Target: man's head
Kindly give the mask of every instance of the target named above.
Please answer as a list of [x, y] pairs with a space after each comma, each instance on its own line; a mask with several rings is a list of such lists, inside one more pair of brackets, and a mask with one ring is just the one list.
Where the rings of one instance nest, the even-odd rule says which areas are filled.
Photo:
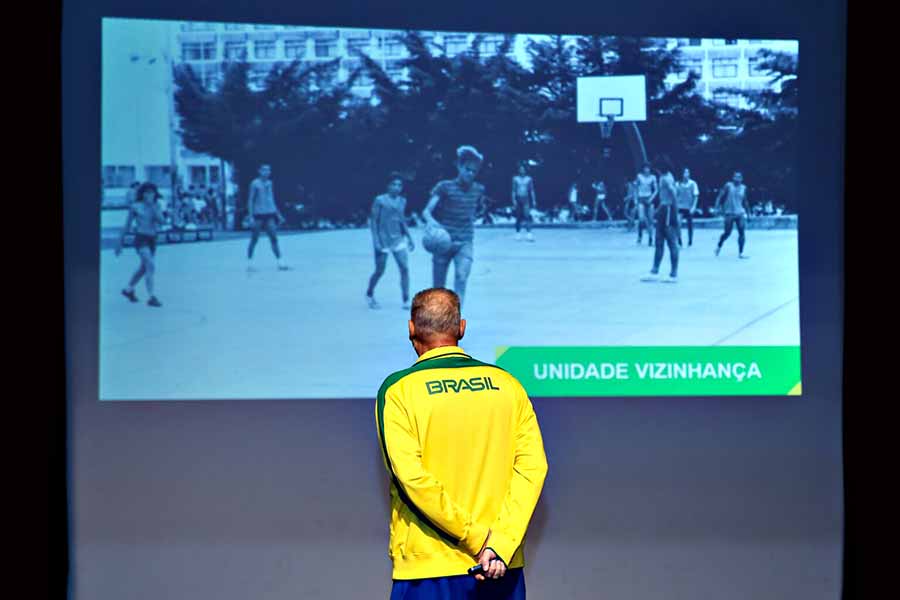
[[527, 169], [525, 164], [521, 163], [518, 168], [518, 174], [521, 176], [526, 176], [527, 174]]
[[645, 163], [642, 167], [642, 171], [641, 171], [645, 176], [651, 174], [651, 165], [647, 163]]
[[733, 180], [735, 184], [741, 184], [743, 181], [743, 176], [741, 172], [739, 171], [735, 171], [733, 175]]
[[467, 322], [461, 318], [459, 296], [453, 291], [443, 288], [431, 288], [419, 292], [413, 298], [409, 323], [409, 337], [418, 355], [422, 354], [433, 348], [456, 345], [464, 335]]
[[161, 197], [157, 187], [152, 183], [147, 182], [142, 184], [138, 187], [136, 195], [138, 201], [149, 203], [154, 202]]
[[262, 164], [259, 168], [259, 174], [261, 178], [266, 179], [270, 178], [271, 172], [271, 166], [268, 164]]
[[403, 179], [401, 175], [397, 172], [393, 172], [389, 175], [388, 182], [388, 193], [394, 195], [398, 195], [402, 192], [403, 186]]
[[686, 180], [690, 179], [690, 174], [691, 176], [690, 169], [684, 167], [683, 174], [683, 179]]
[[473, 146], [460, 146], [457, 150], [457, 167], [460, 181], [465, 185], [470, 185], [474, 180], [483, 163], [483, 156]]

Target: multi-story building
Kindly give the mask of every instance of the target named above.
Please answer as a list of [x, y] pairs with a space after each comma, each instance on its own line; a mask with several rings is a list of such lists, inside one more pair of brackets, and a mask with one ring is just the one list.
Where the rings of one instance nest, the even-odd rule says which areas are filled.
[[772, 74], [760, 68], [760, 50], [767, 50], [798, 55], [798, 42], [790, 40], [667, 38], [669, 48], [678, 47], [682, 56], [682, 70], [667, 77], [666, 84], [669, 88], [684, 81], [692, 70], [699, 76], [697, 91], [708, 100], [728, 104], [736, 108], [750, 108], [747, 98], [739, 91], [755, 91], [771, 88], [779, 92], [780, 84], [771, 84]]

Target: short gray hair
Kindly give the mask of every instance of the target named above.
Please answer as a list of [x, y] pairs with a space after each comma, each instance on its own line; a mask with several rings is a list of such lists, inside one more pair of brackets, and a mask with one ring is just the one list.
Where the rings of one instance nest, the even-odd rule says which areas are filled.
[[443, 337], [448, 336], [458, 340], [461, 317], [459, 296], [454, 292], [445, 288], [431, 288], [418, 292], [413, 299], [411, 309], [411, 319], [415, 327], [417, 339], [425, 340], [436, 337]]

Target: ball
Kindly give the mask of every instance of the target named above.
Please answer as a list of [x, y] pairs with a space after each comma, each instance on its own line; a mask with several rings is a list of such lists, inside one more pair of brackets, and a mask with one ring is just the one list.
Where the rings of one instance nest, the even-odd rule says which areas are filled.
[[452, 240], [448, 231], [442, 227], [427, 226], [423, 235], [422, 245], [428, 252], [439, 255], [446, 254], [450, 249], [452, 245]]

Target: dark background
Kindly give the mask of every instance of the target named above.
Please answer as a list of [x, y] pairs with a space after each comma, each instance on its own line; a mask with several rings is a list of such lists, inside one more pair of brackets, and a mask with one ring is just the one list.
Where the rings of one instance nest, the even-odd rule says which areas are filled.
[[804, 396], [779, 398], [549, 399], [535, 401], [550, 462], [550, 475], [529, 536], [527, 579], [531, 597], [724, 598], [829, 598], [840, 594], [843, 523], [841, 399], [843, 324], [843, 116], [845, 92], [846, 5], [838, 2], [752, 3], [687, 1], [679, 4], [641, 0], [602, 9], [556, 1], [552, 5], [460, 2], [439, 5], [337, 2], [325, 6], [181, 2], [97, 3], [64, 7], [63, 54], [63, 184], [64, 188], [66, 389], [68, 397], [69, 534], [71, 587], [74, 598], [383, 598], [389, 588], [386, 485], [375, 441], [370, 401], [97, 403], [97, 372], [99, 207], [94, 199], [100, 152], [100, 16], [489, 31], [622, 34], [691, 37], [787, 37], [800, 39], [801, 127], [799, 247]]

